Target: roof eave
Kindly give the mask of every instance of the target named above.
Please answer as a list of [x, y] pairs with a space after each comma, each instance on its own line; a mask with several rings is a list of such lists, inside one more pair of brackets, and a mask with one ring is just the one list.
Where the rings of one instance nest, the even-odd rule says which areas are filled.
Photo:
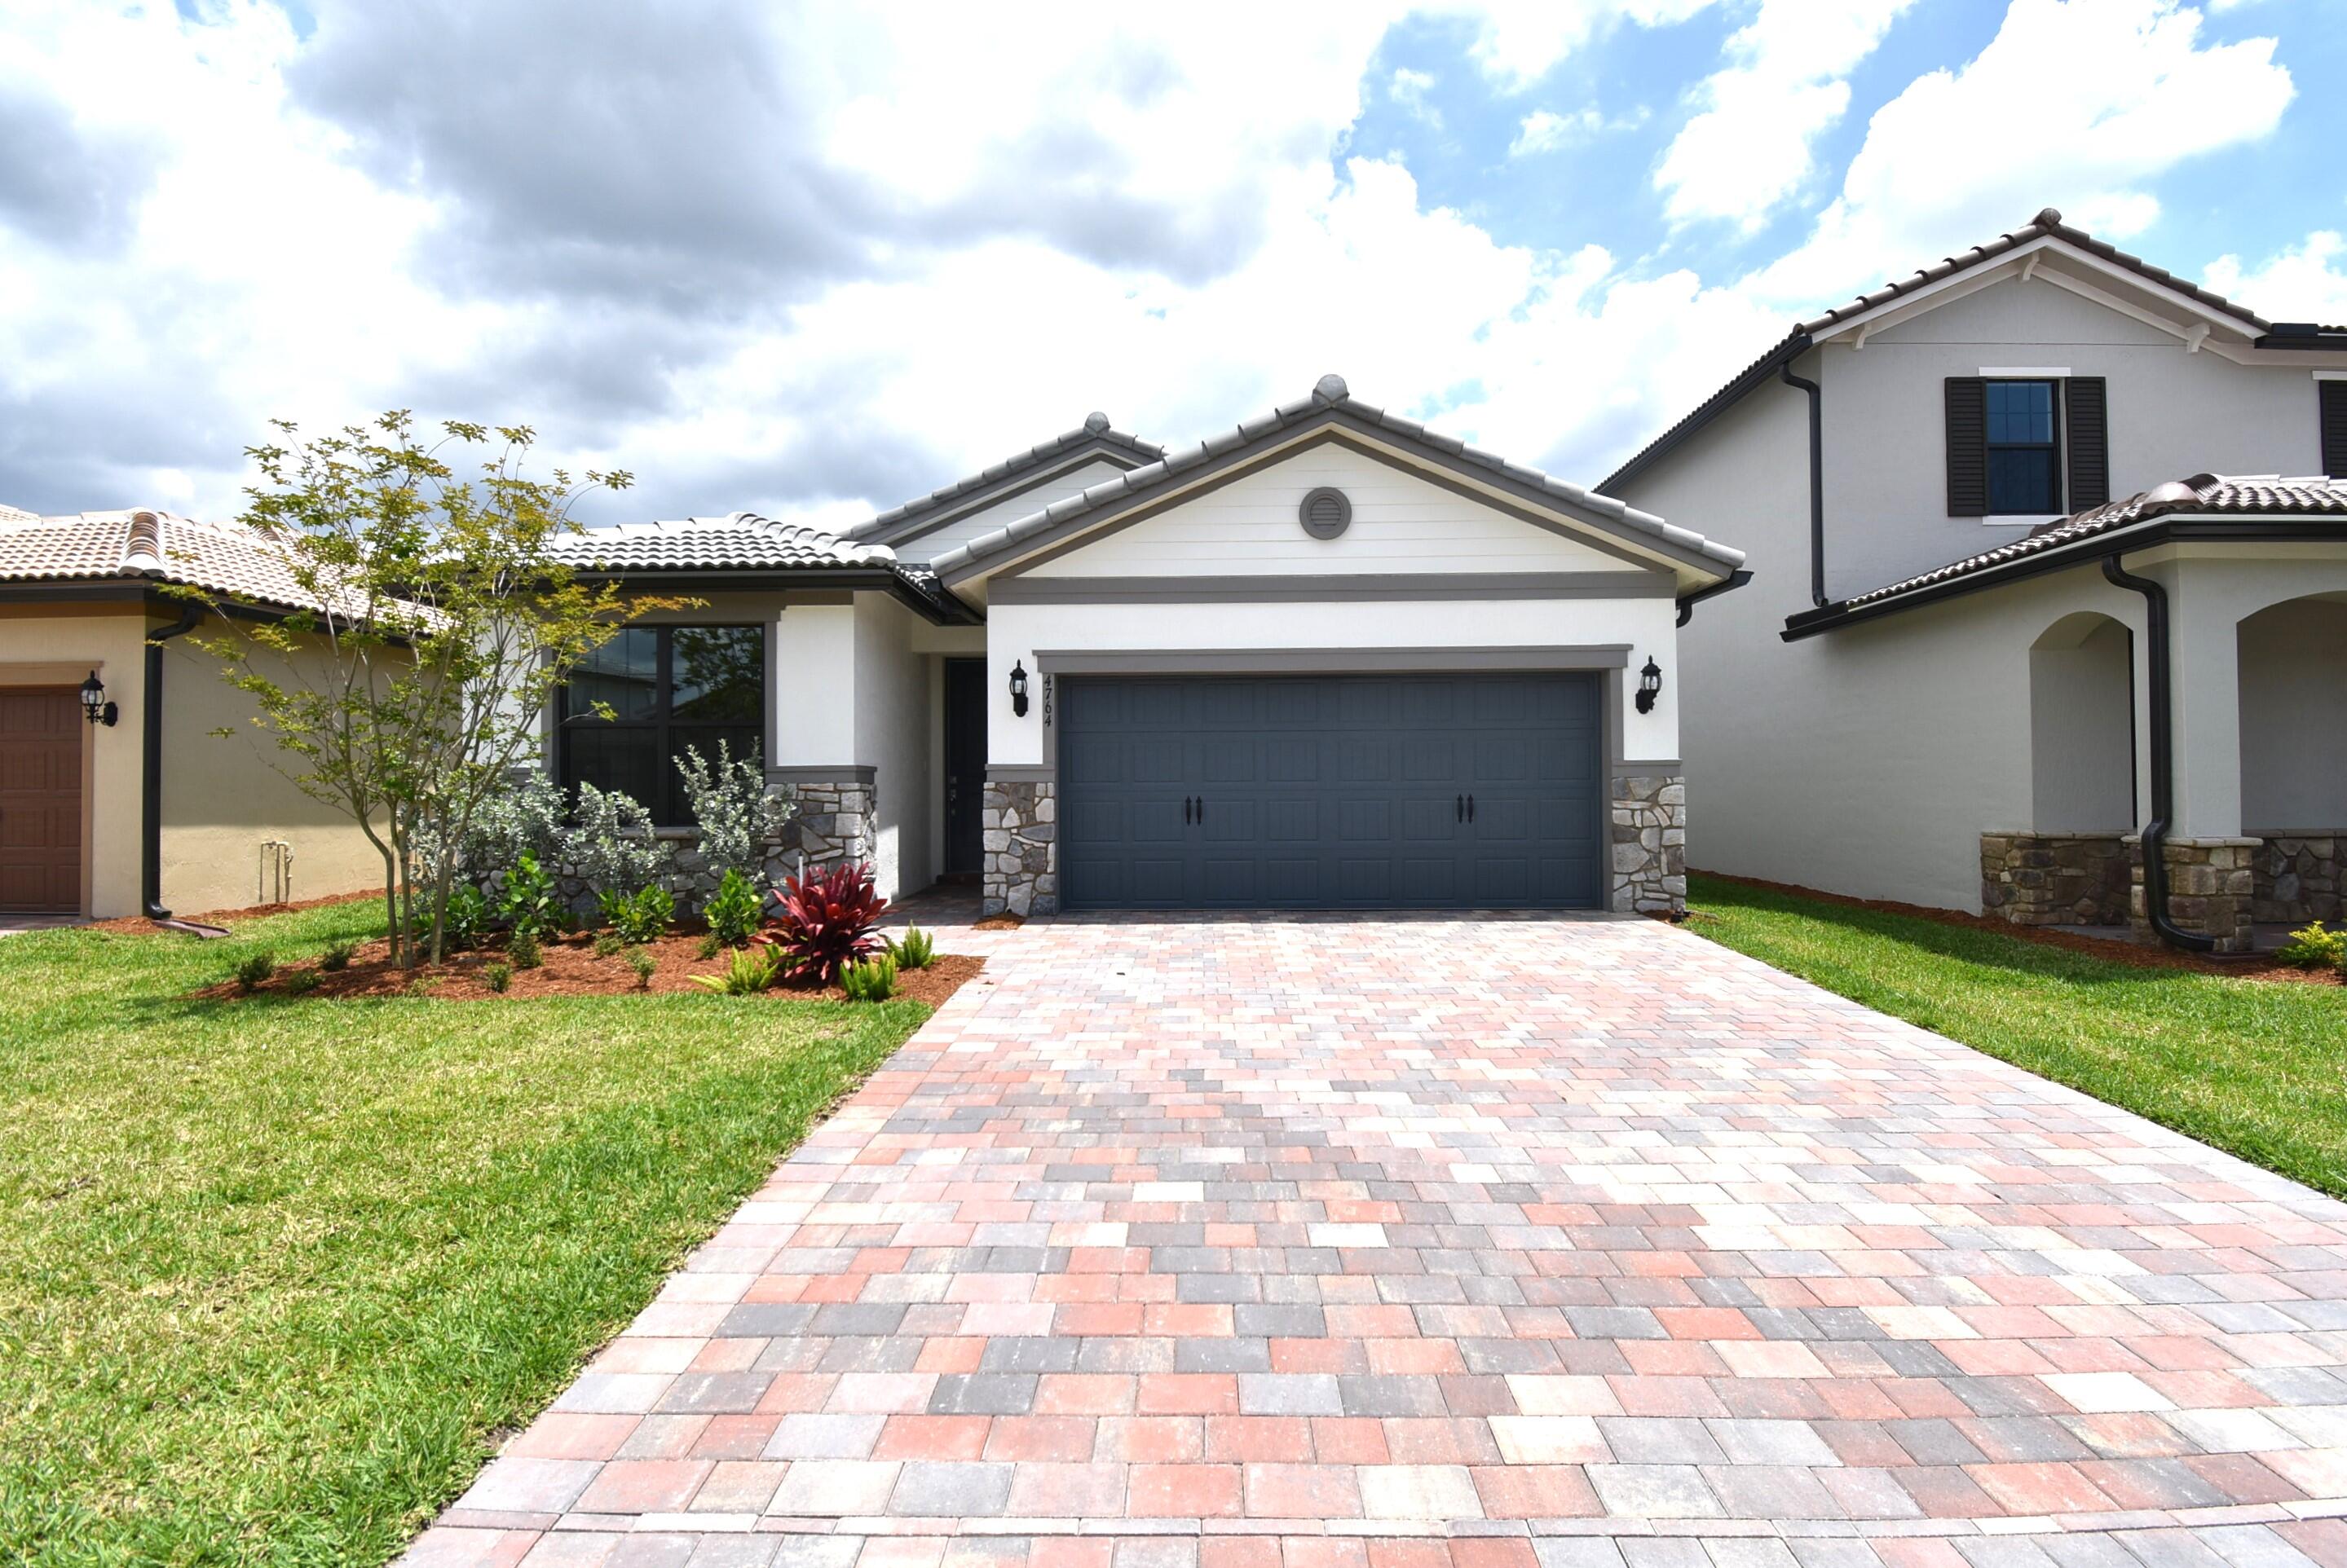
[[1752, 364], [1599, 483], [1597, 488], [1607, 494], [1630, 483], [1702, 431], [1760, 385], [1774, 379], [1779, 371], [1814, 345], [1807, 328], [1797, 328]]
[[982, 625], [983, 615], [940, 583], [933, 593], [896, 568], [844, 565], [835, 566], [767, 567], [725, 565], [575, 568], [573, 575], [581, 581], [644, 589], [692, 588], [723, 592], [767, 592], [796, 589], [884, 591], [938, 625]]
[[2219, 516], [2186, 511], [2149, 518], [2120, 529], [2088, 535], [2041, 553], [1858, 605], [1843, 601], [1788, 616], [1779, 637], [1789, 643], [1959, 596], [2165, 544], [2193, 541], [2269, 542], [2311, 539], [2347, 542], [2347, 529], [2335, 518], [2281, 514], [2268, 517]]

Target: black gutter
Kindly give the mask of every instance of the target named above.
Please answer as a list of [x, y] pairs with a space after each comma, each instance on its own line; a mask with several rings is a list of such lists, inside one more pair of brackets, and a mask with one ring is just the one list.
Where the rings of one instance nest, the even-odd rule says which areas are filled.
[[573, 566], [573, 576], [583, 583], [605, 583], [651, 592], [681, 591], [733, 592], [870, 590], [884, 591], [936, 625], [983, 625], [984, 616], [939, 583], [931, 593], [896, 571], [879, 567], [778, 569], [716, 567], [635, 570], [610, 567]]
[[1707, 599], [1745, 585], [1751, 580], [1753, 573], [1746, 569], [1738, 569], [1711, 585], [1677, 598], [1676, 626], [1683, 627], [1690, 622], [1696, 605]]
[[143, 912], [149, 920], [200, 935], [226, 936], [225, 930], [177, 921], [160, 901], [160, 852], [163, 732], [164, 643], [194, 630], [206, 613], [200, 605], [184, 605], [178, 623], [159, 630], [150, 630], [146, 640], [142, 694], [141, 886]]
[[2270, 331], [2254, 339], [2251, 346], [2258, 349], [2284, 351], [2347, 351], [2347, 327], [2292, 322], [2274, 322]]
[[1618, 495], [1617, 486], [1628, 483], [1700, 431], [1749, 392], [1771, 379], [1778, 370], [1812, 346], [1813, 341], [1806, 329], [1796, 330], [1594, 486], [1601, 494]]
[[2213, 952], [2218, 942], [2208, 933], [2185, 931], [2174, 923], [2168, 909], [2168, 886], [2164, 848], [2173, 809], [2172, 657], [2168, 595], [2158, 581], [2126, 572], [2121, 553], [2114, 551], [2102, 559], [2102, 574], [2113, 585], [2138, 593], [2145, 599], [2147, 626], [2148, 708], [2150, 724], [2151, 817], [2140, 829], [2145, 910], [2155, 931], [2169, 946], [2193, 952]]
[[1833, 603], [1788, 617], [1780, 640], [1790, 642], [2029, 577], [2092, 563], [2111, 552], [2113, 538], [2125, 538], [2124, 550], [2134, 551], [2157, 544], [2188, 541], [2260, 542], [2311, 540], [2347, 541], [2347, 518], [2326, 522], [2305, 518], [2261, 522], [2249, 516], [2241, 521], [2156, 521], [2089, 535], [2042, 552], [1862, 604]]
[[1808, 400], [1808, 432], [1811, 592], [1813, 606], [1826, 606], [1824, 508], [1822, 484], [1822, 436], [1821, 388], [1816, 382], [1794, 374], [1788, 359], [1781, 366], [1779, 378], [1783, 383], [1806, 392]]

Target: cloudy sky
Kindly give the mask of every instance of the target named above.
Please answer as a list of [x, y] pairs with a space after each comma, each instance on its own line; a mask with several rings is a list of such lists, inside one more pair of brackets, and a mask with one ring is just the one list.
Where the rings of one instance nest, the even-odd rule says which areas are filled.
[[604, 517], [752, 510], [844, 524], [1071, 427], [1095, 407], [1153, 440], [1190, 442], [1342, 372], [1358, 394], [1564, 475], [1594, 480], [1807, 312], [2059, 206], [2072, 220], [2280, 319], [2347, 319], [2347, 5], [2324, 0], [1348, 0], [1334, 4], [782, 5], [746, 0], [0, 1], [0, 502], [47, 512], [140, 504], [231, 514], [246, 475], [239, 453], [277, 415], [319, 428], [379, 409], [534, 424], [561, 457], [629, 466], [640, 485]]

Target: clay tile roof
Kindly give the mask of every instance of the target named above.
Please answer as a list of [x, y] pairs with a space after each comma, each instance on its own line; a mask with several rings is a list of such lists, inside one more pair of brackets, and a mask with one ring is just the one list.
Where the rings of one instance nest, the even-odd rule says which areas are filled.
[[1253, 417], [1195, 445], [1172, 450], [1153, 463], [1120, 473], [937, 556], [929, 565], [946, 577], [1020, 547], [1024, 542], [1093, 510], [1114, 505], [1145, 490], [1169, 483], [1187, 470], [1245, 447], [1268, 443], [1288, 430], [1336, 409], [1359, 422], [1448, 457], [1488, 470], [1520, 487], [1535, 491], [1594, 516], [1628, 538], [1640, 536], [1732, 570], [1743, 563], [1744, 554], [1588, 488], [1507, 460], [1352, 397], [1343, 377], [1324, 374], [1309, 395]]
[[737, 569], [776, 570], [855, 566], [895, 569], [896, 553], [885, 545], [857, 544], [815, 527], [770, 519], [746, 511], [721, 516], [652, 522], [591, 529], [561, 539], [556, 552], [576, 567], [616, 571]]
[[238, 601], [285, 608], [316, 607], [316, 597], [301, 585], [285, 548], [275, 538], [238, 522], [203, 522], [146, 509], [39, 516], [11, 508], [0, 513], [0, 581], [176, 582]]
[[2347, 538], [2347, 481], [2321, 477], [2224, 476], [2204, 473], [2183, 480], [2167, 482], [2147, 491], [2043, 525], [2022, 538], [1846, 600], [1846, 608], [1877, 603], [2053, 551], [2163, 516], [2178, 514], [2241, 520], [2282, 515], [2341, 519], [2342, 538]]
[[846, 531], [848, 538], [860, 538], [896, 531], [902, 524], [927, 515], [970, 495], [994, 489], [1020, 474], [1090, 444], [1119, 449], [1138, 462], [1153, 462], [1163, 455], [1164, 448], [1113, 428], [1106, 413], [1094, 410], [1081, 425], [964, 478], [881, 514]]

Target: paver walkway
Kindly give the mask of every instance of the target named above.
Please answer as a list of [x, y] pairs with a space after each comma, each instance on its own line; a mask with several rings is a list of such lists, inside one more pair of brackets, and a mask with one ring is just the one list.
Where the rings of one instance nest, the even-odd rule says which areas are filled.
[[993, 962], [791, 1159], [415, 1549], [415, 1563], [743, 1563], [761, 1568], [1968, 1568], [2347, 1561], [2347, 1207], [1668, 927], [1639, 920], [1048, 921], [992, 939]]

